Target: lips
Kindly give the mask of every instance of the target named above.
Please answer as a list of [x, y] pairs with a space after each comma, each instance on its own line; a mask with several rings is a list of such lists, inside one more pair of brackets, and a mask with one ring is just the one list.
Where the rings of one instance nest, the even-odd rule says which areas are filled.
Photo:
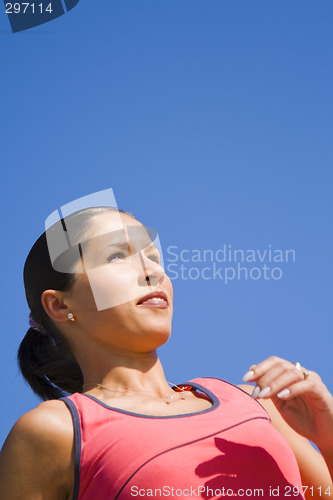
[[[138, 305], [145, 305], [149, 306], [162, 307], [164, 308], [168, 306], [168, 301], [167, 296], [164, 292], [160, 291], [155, 291], [140, 298], [137, 304]], [[164, 299], [154, 303], [152, 299], [157, 298]]]

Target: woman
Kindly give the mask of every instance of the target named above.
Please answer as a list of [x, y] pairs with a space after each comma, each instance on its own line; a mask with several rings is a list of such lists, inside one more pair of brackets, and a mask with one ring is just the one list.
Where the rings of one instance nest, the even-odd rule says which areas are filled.
[[[2, 450], [0, 466], [0, 497], [7, 500], [78, 500], [165, 496], [215, 498], [225, 496], [259, 496], [265, 498], [291, 496], [303, 499], [302, 485], [306, 487], [305, 498], [328, 498], [332, 494], [333, 446], [333, 399], [318, 375], [292, 363], [273, 357], [251, 367], [243, 379], [256, 383], [256, 388], [246, 385], [238, 388], [217, 379], [203, 378], [170, 388], [155, 350], [168, 340], [171, 331], [172, 309], [172, 285], [160, 264], [160, 255], [143, 226], [130, 214], [105, 207], [82, 210], [57, 223], [37, 240], [26, 261], [24, 275], [27, 299], [31, 311], [30, 328], [19, 349], [21, 371], [34, 391], [46, 401], [20, 418], [11, 431]], [[67, 235], [71, 227], [69, 250], [54, 253], [49, 246], [61, 229]], [[317, 453], [307, 439], [316, 443], [322, 454]], [[71, 394], [63, 399], [64, 391]]]

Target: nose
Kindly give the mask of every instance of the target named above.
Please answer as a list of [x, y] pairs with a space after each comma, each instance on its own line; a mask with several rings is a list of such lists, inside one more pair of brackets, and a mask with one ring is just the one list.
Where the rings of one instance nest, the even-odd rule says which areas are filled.
[[142, 266], [142, 273], [140, 273], [140, 284], [147, 286], [157, 286], [163, 282], [165, 278], [165, 272], [163, 267], [158, 263], [152, 260], [146, 256], [140, 253], [140, 258]]

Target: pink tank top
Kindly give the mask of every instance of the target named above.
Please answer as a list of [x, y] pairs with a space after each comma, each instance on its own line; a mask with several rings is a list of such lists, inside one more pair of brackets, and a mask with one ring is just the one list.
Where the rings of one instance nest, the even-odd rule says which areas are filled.
[[78, 393], [62, 399], [68, 407], [73, 418], [75, 443], [75, 483], [73, 500], [103, 500], [145, 498], [177, 498], [194, 497], [206, 499], [225, 497], [258, 497], [268, 499], [288, 496], [299, 499], [303, 498], [299, 469], [294, 455], [288, 443], [274, 427], [262, 406], [247, 393], [229, 383], [213, 378], [198, 378], [185, 384], [205, 393], [212, 400], [212, 407], [197, 413], [173, 416], [146, 416], [110, 407], [92, 396]]

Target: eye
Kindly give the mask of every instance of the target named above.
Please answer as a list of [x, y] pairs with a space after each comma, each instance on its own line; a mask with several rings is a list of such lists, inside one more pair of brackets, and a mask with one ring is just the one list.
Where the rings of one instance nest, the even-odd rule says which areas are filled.
[[121, 259], [121, 260], [126, 258], [125, 254], [122, 252], [116, 252], [107, 258], [107, 262], [115, 261], [116, 260]]

